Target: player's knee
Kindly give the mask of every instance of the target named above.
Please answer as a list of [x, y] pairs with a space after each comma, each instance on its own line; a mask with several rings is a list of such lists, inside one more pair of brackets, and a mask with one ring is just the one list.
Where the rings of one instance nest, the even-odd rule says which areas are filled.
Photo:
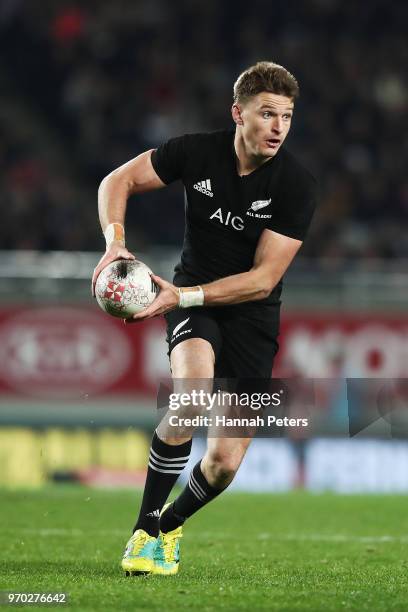
[[161, 439], [167, 443], [172, 444], [176, 444], [178, 440], [183, 440], [191, 438], [196, 428], [202, 425], [200, 420], [207, 409], [205, 405], [197, 404], [191, 404], [182, 406], [176, 410], [169, 409], [158, 426], [157, 430]]
[[199, 381], [212, 379], [214, 375], [214, 366], [215, 358], [214, 351], [211, 344], [206, 340], [202, 338], [190, 338], [179, 344], [172, 350], [170, 358], [173, 378], [178, 379], [196, 380]]

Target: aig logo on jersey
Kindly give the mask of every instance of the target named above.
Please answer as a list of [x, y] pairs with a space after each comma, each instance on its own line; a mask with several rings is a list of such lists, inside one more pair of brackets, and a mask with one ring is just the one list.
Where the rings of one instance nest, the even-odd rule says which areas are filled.
[[270, 214], [261, 214], [257, 212], [257, 211], [270, 205], [271, 201], [271, 199], [267, 200], [259, 200], [252, 202], [251, 206], [249, 208], [246, 213], [248, 216], [261, 219], [268, 219], [272, 217], [272, 215]]
[[226, 226], [232, 226], [233, 229], [239, 231], [244, 229], [244, 223], [242, 218], [238, 216], [231, 217], [232, 214], [230, 210], [224, 215], [221, 206], [208, 218], [212, 219], [216, 219], [222, 224]]

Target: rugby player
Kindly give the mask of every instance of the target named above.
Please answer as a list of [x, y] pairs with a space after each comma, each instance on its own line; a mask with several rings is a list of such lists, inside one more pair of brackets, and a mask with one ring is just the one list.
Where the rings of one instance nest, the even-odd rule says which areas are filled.
[[[232, 113], [235, 128], [209, 133], [190, 134], [171, 139], [154, 150], [146, 151], [104, 177], [99, 189], [99, 216], [108, 247], [94, 271], [93, 286], [100, 271], [113, 260], [135, 258], [125, 247], [124, 220], [129, 195], [162, 188], [176, 180], [182, 180], [186, 196], [186, 222], [184, 244], [172, 283], [152, 275], [160, 290], [158, 296], [144, 312], [134, 316], [133, 322], [165, 314], [171, 371], [179, 392], [189, 389], [190, 381], [199, 379], [212, 382], [214, 377], [270, 378], [278, 343], [280, 300], [283, 276], [305, 238], [315, 208], [316, 180], [283, 146], [291, 125], [295, 101], [299, 93], [298, 81], [283, 67], [271, 62], [260, 62], [244, 71], [234, 83]], [[122, 561], [122, 568], [128, 574], [176, 574], [179, 566], [179, 542], [184, 521], [226, 489], [233, 479], [252, 438], [208, 438], [206, 454], [193, 468], [185, 488], [172, 504], [164, 505], [190, 454], [192, 431], [172, 433], [165, 416], [153, 436], [144, 493], [139, 515]]]

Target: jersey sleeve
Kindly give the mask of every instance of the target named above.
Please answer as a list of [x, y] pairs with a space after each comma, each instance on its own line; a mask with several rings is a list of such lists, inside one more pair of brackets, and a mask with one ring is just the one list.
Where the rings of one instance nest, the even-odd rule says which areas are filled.
[[285, 181], [285, 186], [279, 194], [274, 212], [268, 225], [268, 228], [278, 233], [303, 241], [305, 238], [315, 210], [317, 201], [317, 182], [312, 175], [304, 173], [297, 173], [290, 176], [289, 180]]
[[182, 179], [186, 163], [187, 156], [186, 153], [186, 136], [182, 136], [180, 137], [172, 138], [160, 146], [152, 152], [151, 157], [152, 166], [159, 177], [166, 185], [177, 180]]

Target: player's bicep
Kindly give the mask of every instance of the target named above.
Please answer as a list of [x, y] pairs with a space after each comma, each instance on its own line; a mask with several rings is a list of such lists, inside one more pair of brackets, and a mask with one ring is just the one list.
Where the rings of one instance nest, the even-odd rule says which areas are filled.
[[301, 240], [289, 237], [266, 228], [262, 233], [258, 242], [255, 254], [253, 268], [261, 270], [272, 277], [271, 278], [279, 280], [284, 274], [302, 244]]
[[130, 194], [145, 192], [165, 187], [165, 183], [160, 179], [152, 165], [151, 156], [153, 150], [148, 150], [127, 162], [112, 172], [107, 178], [111, 178], [126, 182], [127, 187]]

